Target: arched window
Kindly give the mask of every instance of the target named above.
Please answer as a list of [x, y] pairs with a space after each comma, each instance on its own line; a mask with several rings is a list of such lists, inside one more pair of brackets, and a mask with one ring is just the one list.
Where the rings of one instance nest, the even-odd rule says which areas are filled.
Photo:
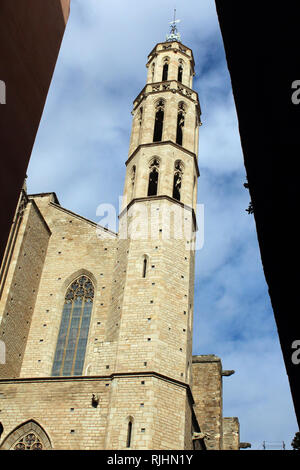
[[141, 277], [146, 278], [147, 273], [148, 257], [147, 255], [144, 255], [143, 260], [143, 276]]
[[141, 128], [142, 123], [143, 113], [143, 107], [140, 107], [139, 110], [138, 115], [138, 119], [139, 125]]
[[29, 420], [16, 428], [9, 434], [1, 445], [0, 450], [49, 450], [52, 448], [50, 440], [48, 436], [44, 430], [37, 422], [33, 420]]
[[74, 281], [68, 289], [65, 298], [57, 344], [52, 371], [52, 376], [64, 376], [81, 375], [83, 368], [89, 329], [92, 308], [94, 295], [94, 288], [92, 283], [88, 277], [82, 275]]
[[194, 175], [193, 186], [193, 195], [192, 204], [196, 203], [195, 202], [194, 200], [195, 198], [196, 182], [196, 178]]
[[141, 136], [142, 127], [143, 115], [143, 107], [141, 107], [139, 108], [138, 117], [138, 122], [139, 126], [138, 131], [138, 145], [140, 144]]
[[131, 171], [130, 193], [130, 199], [132, 199], [134, 195], [135, 178], [136, 176], [136, 167], [134, 164]]
[[155, 67], [155, 63], [153, 61], [151, 68], [152, 78], [152, 82], [154, 82]]
[[184, 103], [180, 102], [178, 106], [177, 125], [176, 139], [176, 143], [180, 145], [182, 145], [183, 139], [183, 128], [184, 126], [186, 109]]
[[177, 80], [181, 83], [182, 83], [183, 73], [183, 62], [181, 58], [179, 61], [178, 71], [178, 75]]
[[148, 196], [152, 196], [157, 195], [158, 184], [159, 170], [159, 160], [155, 157], [150, 164], [149, 169], [149, 175], [148, 192]]
[[180, 161], [176, 161], [174, 167], [174, 171], [173, 190], [173, 198], [178, 200], [179, 201], [180, 201], [181, 195], [181, 188], [183, 172], [183, 163]]
[[131, 418], [129, 418], [127, 430], [127, 438], [126, 447], [129, 448], [131, 447], [132, 439], [132, 433], [133, 423], [133, 419]]
[[164, 107], [165, 103], [164, 100], [160, 99], [156, 104], [155, 109], [156, 113], [155, 114], [155, 120], [154, 129], [153, 142], [157, 142], [162, 140], [163, 125], [164, 117]]
[[169, 62], [169, 58], [165, 58], [163, 62], [163, 68], [162, 81], [167, 81], [168, 79], [168, 74]]

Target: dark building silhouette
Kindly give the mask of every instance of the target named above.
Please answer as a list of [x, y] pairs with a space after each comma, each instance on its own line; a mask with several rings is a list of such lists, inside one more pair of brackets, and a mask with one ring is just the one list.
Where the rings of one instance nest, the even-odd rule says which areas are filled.
[[299, 42], [299, 13], [296, 7], [296, 2], [286, 2], [280, 5], [272, 2], [216, 0], [217, 11], [222, 34], [238, 117], [240, 133], [251, 203], [249, 212], [254, 214], [262, 262], [271, 300], [297, 418], [300, 424], [300, 363], [300, 305], [299, 286], [300, 252], [298, 221], [299, 216], [300, 116], [300, 106], [297, 102], [297, 85], [296, 81], [300, 79]]
[[4, 250], [20, 193], [25, 177], [30, 156], [40, 121], [69, 14], [70, 0], [1, 0], [0, 5], [0, 111], [0, 152], [2, 163], [0, 175], [1, 206], [0, 217], [0, 265], [3, 256]]

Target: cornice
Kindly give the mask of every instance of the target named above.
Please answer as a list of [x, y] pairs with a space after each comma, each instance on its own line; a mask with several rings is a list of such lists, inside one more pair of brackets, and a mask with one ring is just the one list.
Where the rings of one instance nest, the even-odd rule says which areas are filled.
[[[133, 109], [131, 113], [132, 115], [141, 103], [147, 96], [152, 95], [164, 93], [177, 93], [181, 96], [189, 101], [194, 104], [197, 109], [197, 113], [199, 121], [199, 125], [201, 125], [201, 120], [200, 118], [201, 114], [201, 110], [198, 93], [193, 89], [183, 84], [177, 80], [169, 80], [165, 81], [161, 81], [152, 83], [147, 83], [136, 97], [133, 102]], [[192, 97], [195, 96], [195, 98]]]
[[115, 237], [117, 237], [117, 234], [114, 232], [105, 227], [100, 226], [100, 225], [95, 222], [90, 220], [67, 209], [55, 203], [51, 202], [50, 201], [50, 206], [51, 206], [70, 215], [83, 221], [86, 222], [94, 227], [100, 228], [104, 230], [106, 232], [114, 236]]
[[155, 196], [148, 196], [136, 198], [132, 199], [123, 210], [119, 213], [119, 218], [123, 216], [129, 209], [133, 204], [137, 202], [141, 202], [157, 200], [168, 199], [167, 200], [180, 206], [185, 209], [189, 210], [191, 212], [195, 230], [197, 231], [198, 229], [196, 217], [194, 209], [190, 206], [186, 205], [182, 202], [175, 199], [168, 195], [157, 195]]
[[172, 141], [168, 140], [169, 141], [153, 142], [149, 143], [141, 144], [133, 151], [125, 163], [126, 167], [128, 165], [134, 156], [138, 153], [141, 148], [152, 147], [160, 146], [163, 145], [171, 145], [176, 148], [191, 156], [194, 160], [194, 162], [198, 178], [200, 175], [200, 173], [196, 154], [183, 147], [176, 143]]
[[188, 383], [178, 380], [157, 372], [151, 371], [145, 371], [141, 372], [137, 371], [138, 372], [116, 372], [109, 375], [85, 376], [72, 376], [38, 377], [30, 377], [22, 378], [24, 377], [12, 378], [0, 378], [0, 384], [9, 384], [30, 383], [42, 383], [59, 382], [59, 383], [76, 381], [74, 382], [95, 381], [100, 380], [107, 381], [111, 381], [118, 378], [137, 377], [152, 377], [181, 387], [186, 389], [190, 400], [192, 405], [195, 403], [190, 386]]
[[[193, 70], [194, 72], [195, 63], [192, 49], [178, 41], [171, 42], [167, 41], [163, 42], [158, 42], [155, 46], [148, 55], [148, 60], [147, 65], [150, 63], [153, 57], [154, 56], [160, 53], [164, 53], [171, 50], [177, 53], [179, 52], [186, 57], [192, 62]], [[170, 46], [171, 45], [168, 49], [165, 49], [157, 50], [157, 47], [161, 45], [162, 46], [166, 45]], [[191, 56], [190, 56], [180, 49], [180, 47], [188, 50], [191, 52]], [[175, 43], [179, 45], [179, 48], [174, 47], [170, 44], [175, 44]]]

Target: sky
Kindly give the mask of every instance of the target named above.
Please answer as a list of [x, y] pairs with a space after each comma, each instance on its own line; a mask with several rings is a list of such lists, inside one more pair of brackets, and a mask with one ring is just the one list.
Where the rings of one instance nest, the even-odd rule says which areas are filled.
[[262, 268], [253, 215], [248, 215], [249, 193], [243, 186], [246, 177], [239, 135], [237, 118], [221, 35], [214, 2], [210, 0], [176, 0], [154, 0], [150, 2], [111, 0], [71, 0], [71, 12], [28, 169], [28, 193], [55, 192], [62, 206], [98, 223], [96, 212], [99, 203], [113, 204], [118, 210], [119, 198], [122, 194], [131, 128], [131, 113], [133, 101], [145, 85], [147, 56], [156, 44], [164, 41], [176, 6], [182, 43], [193, 50], [196, 66], [193, 88], [198, 92], [202, 111], [202, 124], [199, 134], [199, 160], [198, 203], [204, 205], [204, 246], [196, 255], [193, 354], [215, 354], [221, 358], [223, 369], [235, 370], [235, 374], [223, 379], [223, 416], [238, 416], [240, 423], [241, 441], [251, 443], [254, 450], [261, 449], [264, 440], [268, 448], [279, 448], [283, 441], [288, 449], [298, 427], [296, 420], [267, 288]]

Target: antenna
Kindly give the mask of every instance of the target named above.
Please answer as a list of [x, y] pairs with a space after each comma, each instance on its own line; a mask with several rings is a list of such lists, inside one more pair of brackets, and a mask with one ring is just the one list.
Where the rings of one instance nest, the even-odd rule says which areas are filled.
[[174, 17], [173, 21], [169, 22], [170, 26], [170, 32], [166, 37], [166, 41], [169, 42], [176, 41], [180, 41], [181, 39], [181, 37], [177, 29], [177, 24], [182, 20], [178, 19], [176, 21], [176, 9], [174, 9]]

